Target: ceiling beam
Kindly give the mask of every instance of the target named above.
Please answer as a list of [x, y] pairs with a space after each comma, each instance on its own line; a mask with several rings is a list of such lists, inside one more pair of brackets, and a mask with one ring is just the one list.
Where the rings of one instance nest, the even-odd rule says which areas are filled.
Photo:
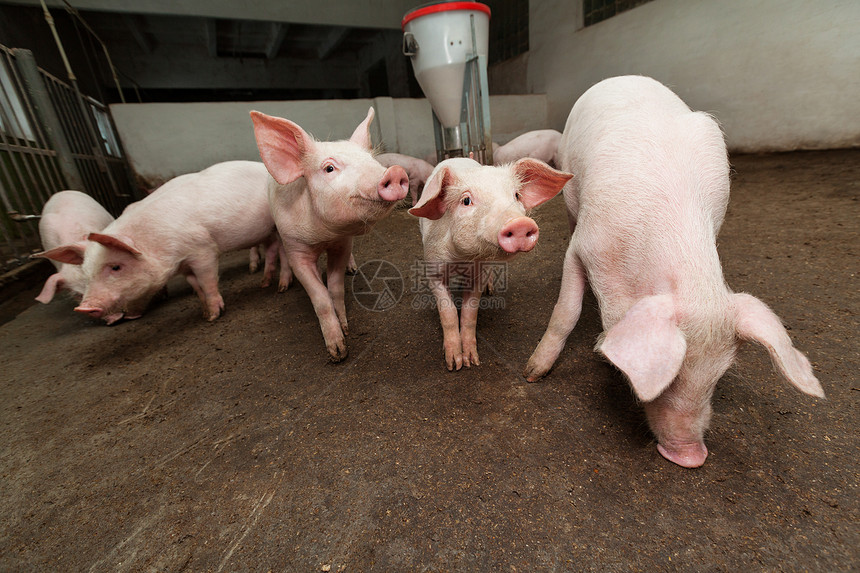
[[[83, 11], [191, 16], [241, 20], [259, 20], [263, 21], [370, 28], [400, 29], [400, 23], [405, 13], [421, 4], [421, 0], [279, 0], [247, 2], [237, 2], [233, 0], [184, 0], [180, 2], [173, 0], [72, 0], [76, 9]], [[42, 0], [11, 0], [7, 3], [40, 7]], [[49, 7], [64, 10], [65, 6], [62, 0], [45, 0]]]
[[210, 58], [202, 54], [202, 50], [196, 56], [193, 51], [171, 52], [165, 57], [164, 50], [158, 50], [152, 55], [129, 55], [118, 52], [114, 58], [115, 64], [144, 89], [230, 89], [237, 88], [260, 89], [358, 89], [357, 65], [355, 61], [331, 61], [321, 74], [319, 62], [281, 57], [270, 60], [259, 58], [244, 59], [234, 58]]

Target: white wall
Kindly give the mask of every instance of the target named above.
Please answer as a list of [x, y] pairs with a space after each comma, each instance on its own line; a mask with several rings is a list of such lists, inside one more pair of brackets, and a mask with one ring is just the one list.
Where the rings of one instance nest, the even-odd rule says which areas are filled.
[[[178, 175], [199, 170], [218, 162], [234, 159], [260, 160], [249, 114], [250, 110], [287, 118], [301, 126], [319, 140], [347, 139], [366, 116], [369, 106], [373, 106], [377, 112], [371, 128], [374, 145], [385, 151], [398, 152], [422, 158], [435, 150], [431, 108], [425, 99], [376, 98], [349, 100], [238, 102], [208, 103], [114, 104], [111, 110], [126, 152], [136, 173], [152, 187]], [[542, 95], [495, 96], [490, 99], [493, 140], [503, 143], [526, 131], [544, 128], [547, 124], [546, 98]]]
[[650, 75], [673, 88], [692, 108], [712, 112], [722, 124], [730, 149], [738, 151], [763, 151], [860, 146], [860, 0], [655, 0], [592, 26], [581, 28], [581, 0], [543, 0], [530, 2], [530, 50], [528, 62], [529, 91], [547, 94], [549, 126], [561, 130], [573, 103], [588, 87], [607, 77], [628, 74]]

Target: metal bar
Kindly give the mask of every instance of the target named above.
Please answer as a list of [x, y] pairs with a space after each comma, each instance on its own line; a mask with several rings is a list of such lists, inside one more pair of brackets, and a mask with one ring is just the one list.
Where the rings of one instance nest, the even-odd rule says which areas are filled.
[[[28, 155], [21, 155], [21, 161], [26, 167], [32, 187], [26, 194], [30, 209], [33, 214], [41, 211], [41, 207], [47, 200], [53, 183], [48, 161], [41, 155], [30, 155], [32, 162], [27, 160]], [[15, 57], [16, 66], [10, 66], [15, 90], [25, 104], [28, 127], [34, 138], [32, 144], [28, 136], [23, 139], [27, 148], [34, 149], [46, 149], [47, 145], [37, 118], [38, 106], [33, 104], [31, 100], [27, 75], [21, 72], [21, 66], [27, 67], [31, 63], [35, 66], [34, 61], [27, 63], [25, 54], [24, 64], [19, 64], [19, 59]]]
[[67, 184], [73, 188], [82, 187], [82, 179], [70, 155], [71, 149], [64, 135], [61, 122], [51, 103], [49, 93], [36, 64], [32, 53], [28, 50], [14, 50], [16, 65], [24, 80], [29, 97], [52, 148], [56, 150], [61, 171]]

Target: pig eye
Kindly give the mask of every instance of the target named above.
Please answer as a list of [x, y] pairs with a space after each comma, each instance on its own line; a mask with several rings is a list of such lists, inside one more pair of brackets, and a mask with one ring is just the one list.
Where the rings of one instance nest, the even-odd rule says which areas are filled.
[[515, 197], [517, 201], [522, 201], [522, 196], [520, 192], [516, 192], [518, 193], [515, 193]]
[[462, 199], [462, 203], [464, 206], [468, 206], [472, 204], [472, 201], [470, 197], [468, 196], [467, 196]]
[[331, 163], [327, 163], [323, 165], [323, 170], [327, 173], [331, 173], [335, 171], [335, 166]]
[[111, 266], [111, 270], [117, 272], [115, 271], [120, 271], [122, 267], [118, 264], [116, 264]]

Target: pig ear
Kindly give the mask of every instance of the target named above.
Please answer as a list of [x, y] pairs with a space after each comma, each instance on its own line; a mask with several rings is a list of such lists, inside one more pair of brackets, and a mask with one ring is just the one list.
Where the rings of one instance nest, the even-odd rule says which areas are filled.
[[442, 217], [446, 210], [445, 195], [448, 187], [454, 180], [454, 176], [447, 167], [443, 167], [435, 172], [426, 183], [417, 204], [409, 210], [409, 213], [418, 217], [424, 217], [432, 220], [436, 220]]
[[44, 304], [50, 303], [58, 290], [62, 289], [64, 285], [64, 281], [62, 277], [59, 273], [55, 273], [47, 279], [39, 295], [34, 299], [37, 301]]
[[643, 298], [631, 307], [620, 321], [612, 327], [598, 344], [598, 350], [627, 376], [638, 398], [646, 402], [655, 399], [671, 384], [679, 372], [686, 353], [686, 341], [676, 322], [673, 301], [670, 295], [658, 295]]
[[303, 159], [306, 154], [313, 146], [313, 139], [298, 125], [286, 119], [267, 115], [251, 110], [250, 114], [254, 124], [255, 136], [262, 160], [269, 172], [276, 181], [282, 185], [292, 182], [303, 175]]
[[736, 330], [740, 339], [759, 343], [765, 347], [778, 370], [790, 383], [805, 393], [821, 398], [825, 397], [822, 387], [814, 375], [808, 359], [800, 352], [794, 348], [786, 330], [777, 316], [762, 301], [751, 295], [743, 293], [733, 294], [733, 300], [736, 316]]
[[31, 258], [45, 258], [68, 264], [82, 265], [85, 248], [85, 243], [72, 243], [72, 244], [60, 246], [52, 249], [31, 255]]
[[356, 129], [352, 135], [350, 141], [368, 150], [372, 150], [372, 143], [369, 128], [375, 114], [374, 108], [371, 106], [365, 119]]
[[133, 246], [133, 242], [128, 238], [120, 238], [112, 235], [108, 235], [97, 233], [91, 233], [87, 236], [88, 240], [96, 242], [110, 248], [127, 252], [137, 257], [141, 256], [143, 254]]
[[549, 200], [559, 193], [567, 182], [574, 175], [554, 169], [542, 161], [530, 158], [523, 158], [514, 163], [514, 171], [523, 182], [523, 186], [520, 190], [521, 202], [526, 209], [531, 209]]

